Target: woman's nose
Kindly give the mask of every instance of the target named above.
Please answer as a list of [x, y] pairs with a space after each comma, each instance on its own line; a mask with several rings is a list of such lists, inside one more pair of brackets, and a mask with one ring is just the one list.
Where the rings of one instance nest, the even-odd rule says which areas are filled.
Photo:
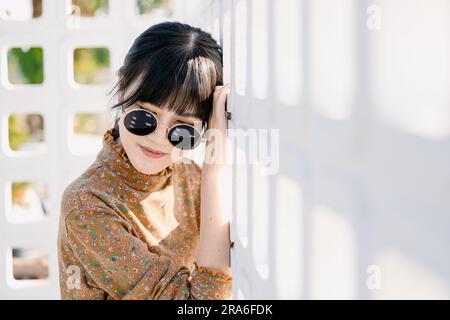
[[169, 143], [168, 139], [167, 138], [167, 133], [169, 129], [169, 127], [163, 123], [158, 123], [158, 124], [155, 130], [150, 136], [153, 136], [153, 139], [157, 141], [154, 142], [157, 142], [162, 145]]

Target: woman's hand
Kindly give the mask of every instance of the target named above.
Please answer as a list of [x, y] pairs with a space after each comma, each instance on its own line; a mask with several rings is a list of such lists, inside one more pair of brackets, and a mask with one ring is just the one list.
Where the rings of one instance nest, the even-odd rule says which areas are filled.
[[230, 92], [230, 84], [226, 84], [223, 86], [216, 86], [213, 96], [213, 109], [210, 116], [207, 129], [205, 135], [206, 140], [205, 151], [205, 157], [202, 170], [206, 173], [215, 175], [221, 173], [223, 169], [227, 167], [230, 163], [230, 149], [227, 131], [228, 129], [228, 121], [225, 108], [228, 95]]

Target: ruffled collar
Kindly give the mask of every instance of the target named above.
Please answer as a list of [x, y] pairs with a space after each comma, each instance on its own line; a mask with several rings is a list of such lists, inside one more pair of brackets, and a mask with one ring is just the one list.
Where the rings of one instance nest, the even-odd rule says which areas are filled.
[[137, 170], [131, 163], [123, 147], [113, 136], [114, 128], [110, 128], [104, 133], [103, 140], [103, 147], [98, 154], [97, 159], [107, 164], [111, 170], [111, 174], [114, 176], [119, 176], [128, 186], [140, 191], [147, 191], [152, 192], [163, 189], [170, 181], [174, 170], [174, 165], [173, 163], [161, 171], [155, 174], [144, 174]]

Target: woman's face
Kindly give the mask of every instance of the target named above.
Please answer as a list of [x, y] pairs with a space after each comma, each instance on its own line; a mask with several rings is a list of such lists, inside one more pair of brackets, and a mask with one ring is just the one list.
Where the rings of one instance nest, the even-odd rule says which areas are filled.
[[[119, 123], [120, 142], [132, 164], [139, 172], [146, 174], [154, 174], [161, 171], [174, 162], [182, 158], [187, 152], [173, 146], [168, 140], [167, 135], [169, 128], [176, 124], [190, 124], [200, 129], [201, 127], [201, 121], [198, 117], [180, 115], [146, 102], [137, 102], [126, 109], [121, 113]], [[124, 117], [126, 112], [135, 109], [145, 109], [155, 114], [158, 120], [158, 125], [155, 131], [148, 135], [144, 136], [134, 135], [125, 128], [124, 123]], [[147, 148], [163, 154], [164, 155], [156, 155], [146, 152], [144, 148]]]

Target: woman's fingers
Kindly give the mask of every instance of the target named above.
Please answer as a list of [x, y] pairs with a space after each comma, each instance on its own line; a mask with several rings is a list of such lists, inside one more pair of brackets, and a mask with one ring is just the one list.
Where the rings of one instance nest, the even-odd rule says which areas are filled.
[[223, 86], [216, 86], [214, 93], [214, 102], [215, 108], [219, 108], [225, 110], [225, 103], [227, 96], [230, 92], [231, 89], [230, 88], [229, 84], [227, 84]]
[[230, 84], [226, 84], [222, 86], [220, 85], [215, 87], [215, 90], [213, 94], [213, 108], [210, 117], [209, 121], [210, 125], [209, 128], [215, 128], [219, 129], [227, 126], [227, 117], [225, 113], [225, 109], [227, 97], [231, 90], [230, 90]]
[[227, 97], [231, 90], [229, 83], [222, 86], [216, 86], [213, 95], [213, 109], [211, 113], [206, 134], [205, 164], [208, 164], [209, 170], [220, 171], [224, 166], [230, 162], [229, 157], [229, 143], [227, 138], [228, 120], [225, 112]]

